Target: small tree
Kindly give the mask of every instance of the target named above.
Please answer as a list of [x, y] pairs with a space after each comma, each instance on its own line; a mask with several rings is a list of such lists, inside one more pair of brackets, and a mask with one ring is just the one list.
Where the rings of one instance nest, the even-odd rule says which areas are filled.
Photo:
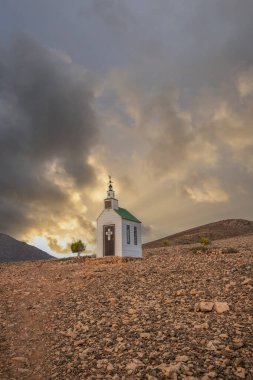
[[72, 253], [77, 253], [77, 257], [80, 257], [80, 253], [84, 251], [85, 251], [86, 247], [86, 245], [80, 240], [76, 241], [71, 244], [71, 249]]
[[162, 243], [164, 247], [169, 247], [171, 245], [170, 241], [166, 239], [165, 241], [164, 239]]
[[207, 246], [211, 244], [211, 242], [209, 238], [207, 237], [202, 237], [200, 238], [200, 242], [203, 246]]

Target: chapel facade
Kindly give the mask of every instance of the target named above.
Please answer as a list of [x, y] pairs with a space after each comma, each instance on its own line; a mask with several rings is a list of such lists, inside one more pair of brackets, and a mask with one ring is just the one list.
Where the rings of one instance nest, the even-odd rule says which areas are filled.
[[115, 196], [110, 175], [109, 180], [107, 196], [104, 200], [104, 208], [103, 210], [97, 219], [97, 257], [115, 256], [126, 257], [131, 257], [142, 258], [141, 226], [141, 222], [132, 214], [124, 208], [119, 207], [119, 203]]

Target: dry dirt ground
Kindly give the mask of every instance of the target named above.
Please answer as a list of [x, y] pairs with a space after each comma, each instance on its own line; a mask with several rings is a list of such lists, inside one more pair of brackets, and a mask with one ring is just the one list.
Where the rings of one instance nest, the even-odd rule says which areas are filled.
[[[252, 349], [253, 275], [253, 236], [216, 241], [215, 245], [219, 248], [212, 249], [207, 253], [195, 253], [190, 250], [191, 246], [182, 246], [146, 250], [144, 259], [123, 262], [89, 259], [16, 263], [0, 265], [0, 380], [19, 379], [43, 380], [56, 379], [189, 379], [253, 379]], [[237, 253], [221, 252], [226, 246], [238, 249]], [[219, 313], [218, 306], [229, 310]], [[199, 306], [203, 309], [211, 309], [211, 311], [200, 311]], [[208, 300], [208, 304], [198, 303]]]

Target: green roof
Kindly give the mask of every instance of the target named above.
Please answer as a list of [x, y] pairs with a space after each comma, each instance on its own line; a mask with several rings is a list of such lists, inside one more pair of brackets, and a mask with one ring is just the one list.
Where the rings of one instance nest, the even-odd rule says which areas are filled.
[[136, 217], [126, 210], [126, 209], [118, 207], [120, 208], [114, 210], [124, 219], [132, 221], [141, 223]]

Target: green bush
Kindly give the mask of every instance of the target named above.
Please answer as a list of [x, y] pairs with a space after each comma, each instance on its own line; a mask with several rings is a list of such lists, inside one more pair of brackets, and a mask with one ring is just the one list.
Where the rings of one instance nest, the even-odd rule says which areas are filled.
[[200, 238], [200, 242], [203, 246], [207, 246], [211, 244], [211, 242], [209, 238], [207, 237], [202, 237]]
[[162, 244], [163, 244], [164, 247], [167, 247], [171, 245], [170, 241], [168, 240], [163, 240]]

